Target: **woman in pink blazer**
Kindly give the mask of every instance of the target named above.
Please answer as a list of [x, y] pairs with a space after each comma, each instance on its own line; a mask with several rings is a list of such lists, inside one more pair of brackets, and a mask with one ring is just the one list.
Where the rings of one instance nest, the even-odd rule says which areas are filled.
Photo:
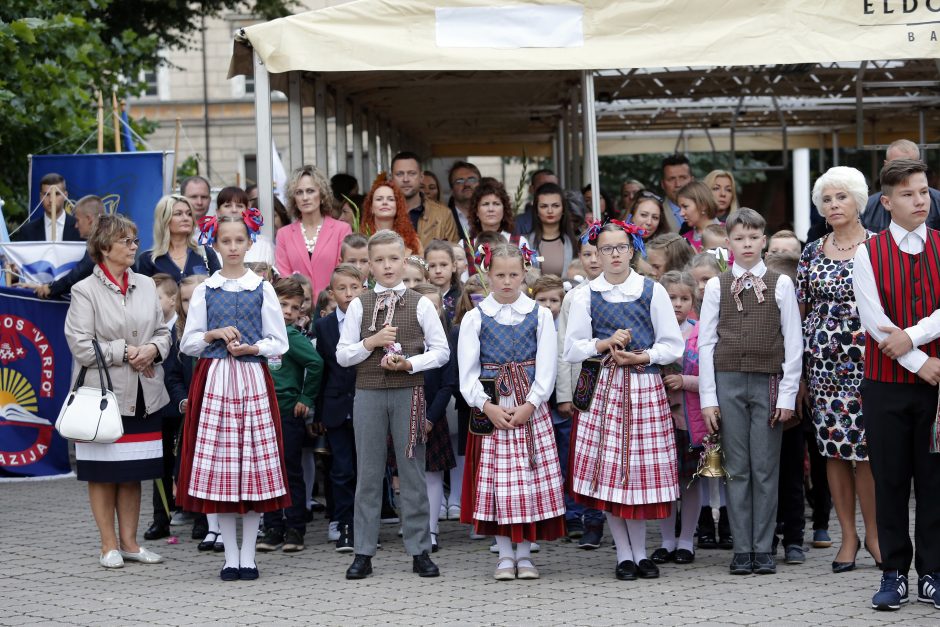
[[293, 222], [277, 231], [275, 258], [277, 271], [282, 276], [288, 276], [296, 272], [306, 276], [311, 280], [313, 298], [329, 286], [332, 271], [338, 263], [344, 238], [351, 233], [351, 227], [345, 222], [337, 220], [328, 215], [333, 205], [331, 188], [324, 174], [314, 166], [306, 165], [293, 171], [288, 187], [288, 210]]

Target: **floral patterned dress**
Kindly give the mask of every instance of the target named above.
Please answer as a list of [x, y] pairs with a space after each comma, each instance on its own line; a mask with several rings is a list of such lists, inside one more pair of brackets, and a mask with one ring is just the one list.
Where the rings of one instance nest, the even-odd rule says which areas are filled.
[[860, 322], [853, 287], [853, 259], [833, 260], [823, 252], [825, 237], [808, 244], [803, 252], [798, 266], [797, 289], [799, 302], [806, 306], [806, 317], [803, 324], [804, 344], [804, 360], [812, 406], [812, 415], [818, 448], [822, 456], [851, 461], [868, 461], [868, 453], [859, 388], [863, 375], [866, 333]]

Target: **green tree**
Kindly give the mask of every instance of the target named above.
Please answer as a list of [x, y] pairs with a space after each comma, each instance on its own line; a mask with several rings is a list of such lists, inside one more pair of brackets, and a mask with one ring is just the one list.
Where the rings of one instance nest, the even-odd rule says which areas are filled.
[[[0, 76], [0, 144], [0, 195], [6, 202], [4, 212], [13, 225], [25, 218], [27, 206], [27, 155], [45, 152], [95, 151], [97, 142], [83, 143], [96, 128], [96, 90], [101, 90], [108, 101], [113, 89], [120, 99], [140, 92], [142, 71], [156, 67], [160, 62], [159, 50], [192, 45], [201, 24], [200, 17], [209, 17], [229, 11], [250, 11], [266, 20], [287, 13], [295, 0], [256, 0], [245, 3], [238, 0], [3, 0], [0, 4], [0, 52], [5, 64]], [[141, 135], [153, 128], [144, 121], [131, 122]]]

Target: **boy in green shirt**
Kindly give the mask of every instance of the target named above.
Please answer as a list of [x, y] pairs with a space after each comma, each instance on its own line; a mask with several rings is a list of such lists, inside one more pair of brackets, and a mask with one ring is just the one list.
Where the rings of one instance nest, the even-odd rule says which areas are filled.
[[324, 362], [311, 343], [295, 325], [302, 312], [304, 293], [301, 283], [292, 277], [286, 277], [276, 282], [275, 291], [282, 308], [289, 344], [288, 352], [278, 358], [269, 359], [268, 364], [275, 388], [282, 423], [283, 451], [291, 502], [290, 508], [264, 513], [265, 536], [257, 544], [258, 551], [273, 551], [282, 546], [285, 553], [303, 551], [306, 526], [306, 490], [302, 467], [302, 448], [306, 431], [305, 418], [318, 393]]

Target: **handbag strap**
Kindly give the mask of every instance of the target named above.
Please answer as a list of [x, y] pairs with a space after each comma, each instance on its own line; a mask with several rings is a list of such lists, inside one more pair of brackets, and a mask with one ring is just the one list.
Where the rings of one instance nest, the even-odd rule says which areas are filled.
[[[95, 353], [96, 363], [99, 376], [99, 383], [101, 390], [102, 396], [105, 396], [107, 391], [113, 391], [113, 385], [111, 379], [109, 370], [105, 367], [103, 355], [100, 345], [96, 338], [92, 340], [92, 345]], [[82, 366], [72, 390], [74, 392], [84, 385], [85, 378], [88, 367]], [[105, 386], [105, 378], [107, 381], [107, 389]]]

